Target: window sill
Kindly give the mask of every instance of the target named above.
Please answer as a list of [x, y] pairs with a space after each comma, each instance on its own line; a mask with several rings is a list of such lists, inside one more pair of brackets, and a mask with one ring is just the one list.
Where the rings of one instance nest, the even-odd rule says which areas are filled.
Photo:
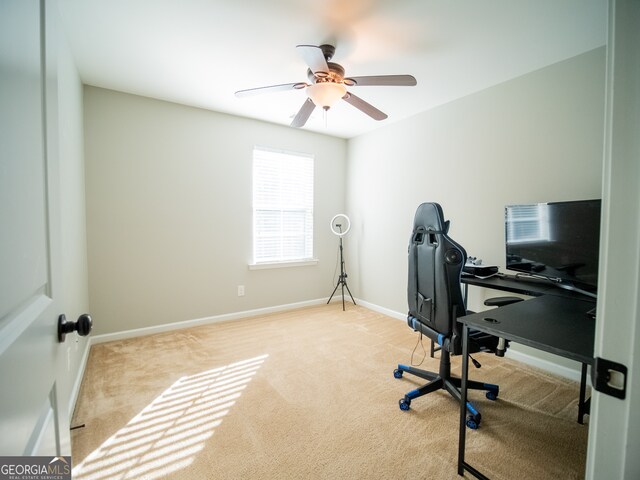
[[258, 270], [265, 269], [284, 268], [293, 267], [308, 266], [317, 265], [319, 259], [311, 259], [307, 260], [292, 261], [272, 262], [265, 262], [252, 264], [248, 264], [249, 270]]

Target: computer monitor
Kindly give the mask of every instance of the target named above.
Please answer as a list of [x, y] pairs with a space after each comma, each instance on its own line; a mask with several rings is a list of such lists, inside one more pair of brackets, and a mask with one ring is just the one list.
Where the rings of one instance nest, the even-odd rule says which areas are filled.
[[594, 297], [597, 291], [601, 204], [600, 200], [573, 201], [519, 205], [507, 205], [505, 209], [506, 269], [547, 279], [561, 287], [579, 291]]

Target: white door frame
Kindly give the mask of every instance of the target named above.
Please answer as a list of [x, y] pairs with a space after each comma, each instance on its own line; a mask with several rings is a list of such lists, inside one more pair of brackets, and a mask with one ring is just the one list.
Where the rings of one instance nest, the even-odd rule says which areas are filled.
[[609, 28], [607, 49], [605, 131], [603, 169], [603, 214], [598, 307], [594, 355], [627, 366], [626, 393], [624, 401], [593, 390], [592, 397], [586, 476], [588, 480], [611, 479], [636, 479], [640, 478], [640, 376], [640, 368], [634, 368], [634, 359], [640, 359], [640, 84], [640, 0], [609, 0]]

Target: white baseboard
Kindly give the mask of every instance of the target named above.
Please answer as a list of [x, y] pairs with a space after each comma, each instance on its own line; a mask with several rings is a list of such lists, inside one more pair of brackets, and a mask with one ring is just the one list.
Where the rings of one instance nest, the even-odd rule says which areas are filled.
[[361, 299], [356, 299], [357, 304], [374, 311], [384, 314], [393, 318], [406, 321], [407, 317], [407, 313], [400, 313], [390, 309], [374, 304], [365, 301]]
[[76, 403], [78, 398], [88, 359], [91, 346], [91, 336], [85, 344], [85, 348], [81, 359], [79, 368], [76, 374], [76, 378], [73, 385], [69, 400], [68, 411], [70, 421], [71, 420], [75, 409]]
[[[506, 350], [505, 356], [506, 357], [543, 370], [556, 375], [578, 382], [580, 382], [581, 376], [581, 371], [578, 369], [574, 369], [553, 363], [553, 362], [511, 349]], [[587, 384], [590, 385], [590, 379], [587, 375]]]
[[224, 321], [241, 319], [251, 317], [289, 310], [326, 303], [329, 298], [325, 298], [282, 305], [213, 316], [198, 319], [188, 320], [160, 325], [92, 336], [91, 341], [92, 345], [153, 334], [211, 324]]

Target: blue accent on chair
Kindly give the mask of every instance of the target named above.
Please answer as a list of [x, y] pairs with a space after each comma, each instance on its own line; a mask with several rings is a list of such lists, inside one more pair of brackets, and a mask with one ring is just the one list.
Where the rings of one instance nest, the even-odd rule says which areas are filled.
[[475, 416], [478, 415], [479, 412], [476, 410], [470, 402], [467, 402], [467, 408], [470, 413]]
[[445, 335], [441, 334], [438, 334], [438, 338], [437, 342], [441, 347], [443, 344], [445, 339]]
[[419, 390], [416, 389], [409, 392], [405, 395], [405, 398], [407, 398], [411, 399], [416, 398], [420, 394]]

